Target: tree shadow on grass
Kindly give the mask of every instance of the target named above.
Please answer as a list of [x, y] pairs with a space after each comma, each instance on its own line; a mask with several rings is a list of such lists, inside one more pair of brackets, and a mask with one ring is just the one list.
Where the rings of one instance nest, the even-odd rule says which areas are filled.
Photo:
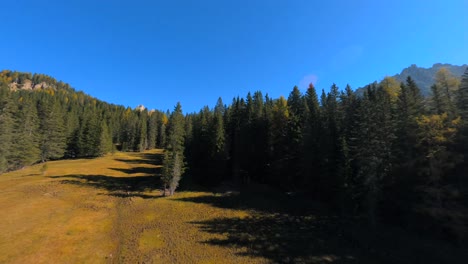
[[322, 206], [300, 197], [291, 197], [281, 193], [267, 192], [261, 193], [239, 192], [221, 195], [209, 195], [176, 199], [180, 201], [209, 204], [215, 207], [226, 209], [249, 210], [253, 212], [251, 216], [244, 218], [219, 218], [198, 222], [190, 222], [205, 232], [226, 236], [226, 238], [216, 238], [201, 242], [213, 245], [227, 247], [233, 247], [241, 249], [241, 255], [266, 258], [275, 263], [372, 263], [351, 243], [343, 237], [343, 229], [351, 220], [347, 218], [329, 214]]
[[279, 193], [259, 193], [239, 192], [222, 195], [209, 195], [177, 199], [181, 201], [207, 204], [224, 209], [250, 210], [253, 215], [245, 218], [217, 218], [205, 221], [190, 222], [205, 232], [224, 236], [225, 238], [215, 238], [200, 242], [216, 246], [231, 247], [240, 249], [243, 255], [266, 258], [275, 263], [453, 263], [467, 263], [468, 257], [468, 252], [462, 248], [455, 247], [441, 241], [429, 241], [411, 234], [403, 230], [383, 225], [377, 230], [370, 229], [362, 218], [339, 215], [335, 212], [304, 197], [287, 195]]
[[275, 192], [262, 192], [240, 191], [238, 192], [231, 192], [222, 194], [197, 196], [193, 197], [179, 198], [180, 201], [189, 202], [209, 204], [215, 207], [227, 209], [250, 210], [266, 213], [286, 213], [290, 215], [307, 215], [321, 211], [327, 211], [327, 208], [320, 204], [307, 198], [300, 196], [295, 196], [293, 197], [283, 193]]
[[220, 218], [199, 222], [191, 222], [205, 232], [226, 236], [226, 238], [214, 238], [201, 242], [216, 246], [233, 247], [241, 249], [241, 255], [266, 258], [275, 263], [374, 263], [367, 259], [350, 243], [343, 238], [340, 233], [340, 221], [324, 217], [306, 216], [292, 216], [284, 214], [261, 214], [256, 216], [244, 218]]
[[92, 187], [97, 189], [101, 189], [109, 191], [108, 195], [118, 197], [131, 197], [152, 198], [156, 198], [157, 196], [142, 194], [144, 192], [151, 192], [158, 189], [161, 186], [160, 177], [152, 176], [116, 177], [101, 175], [67, 175], [65, 176], [52, 176], [49, 178], [67, 178], [60, 181], [63, 184], [70, 184], [87, 187]]
[[109, 168], [109, 169], [125, 173], [126, 174], [138, 174], [138, 173], [154, 175], [159, 175], [161, 171], [161, 167], [156, 168], [152, 167], [135, 167], [133, 168], [128, 169], [122, 168]]
[[163, 159], [164, 155], [159, 153], [136, 153], [138, 154], [133, 154], [138, 158], [136, 159], [114, 159], [117, 161], [124, 162], [130, 164], [145, 164], [158, 165], [162, 164]]

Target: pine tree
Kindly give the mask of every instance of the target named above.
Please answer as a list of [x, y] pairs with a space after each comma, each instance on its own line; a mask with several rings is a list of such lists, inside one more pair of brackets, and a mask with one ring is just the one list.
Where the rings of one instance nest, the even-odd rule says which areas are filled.
[[184, 149], [185, 126], [184, 121], [184, 117], [182, 111], [181, 104], [178, 102], [174, 110], [171, 114], [168, 127], [168, 149], [173, 152], [178, 153], [183, 153]]
[[[454, 101], [454, 96], [457, 92], [460, 81], [455, 77], [445, 68], [442, 68], [437, 72], [435, 77], [436, 81], [434, 85], [437, 91], [433, 91], [434, 98], [434, 102], [438, 105], [437, 109], [438, 114], [442, 114], [442, 113], [446, 112], [451, 119], [455, 118], [456, 112]], [[436, 100], [436, 92], [438, 97]]]
[[306, 104], [304, 99], [300, 91], [296, 85], [289, 95], [287, 103], [289, 108], [288, 136], [290, 148], [289, 146], [289, 152], [287, 155], [288, 161], [288, 165], [287, 165], [290, 169], [289, 173], [291, 174], [292, 180], [291, 178], [292, 183], [296, 183], [301, 184], [304, 182], [303, 176], [304, 172], [303, 163], [302, 165], [303, 150], [302, 146], [303, 142], [304, 125], [305, 121], [306, 109]]
[[87, 110], [89, 111], [84, 114], [82, 125], [82, 129], [81, 137], [79, 141], [79, 156], [84, 157], [93, 157], [101, 155], [100, 151], [101, 129], [101, 124], [96, 113], [91, 110]]
[[174, 156], [172, 165], [171, 178], [169, 184], [170, 195], [172, 196], [179, 185], [179, 182], [183, 173], [184, 169], [183, 168], [183, 158], [181, 153], [175, 153]]
[[319, 145], [321, 126], [320, 108], [315, 87], [311, 84], [310, 84], [305, 96], [306, 106], [306, 115], [304, 129], [304, 138], [303, 142], [304, 154], [303, 163], [305, 182], [306, 185], [315, 189], [318, 188], [318, 178], [320, 174], [320, 157], [321, 157]]
[[182, 113], [182, 109], [180, 103], [177, 104], [174, 110], [171, 114], [168, 126], [168, 146], [165, 155], [163, 163], [164, 168], [162, 177], [164, 188], [164, 194], [167, 187], [169, 187], [170, 195], [173, 195], [175, 190], [177, 187], [184, 171], [184, 141], [185, 125], [184, 123], [185, 119]]
[[290, 116], [286, 99], [282, 96], [275, 101], [272, 111], [272, 150], [273, 154], [272, 167], [273, 178], [272, 181], [278, 186], [288, 187], [291, 184], [292, 176], [289, 169], [296, 169], [288, 167], [288, 161], [290, 160], [289, 153], [288, 125]]
[[101, 121], [100, 135], [99, 146], [99, 150], [98, 154], [101, 156], [113, 151], [113, 146], [111, 133], [105, 121]]
[[42, 163], [50, 159], [58, 159], [64, 156], [66, 145], [65, 130], [62, 113], [58, 102], [54, 100], [46, 101], [44, 100], [39, 102], [39, 106], [38, 110], [40, 122], [40, 133], [41, 137], [40, 146], [41, 154], [40, 152]]
[[149, 114], [148, 122], [147, 126], [148, 130], [147, 134], [148, 136], [148, 149], [152, 149], [156, 148], [158, 135], [159, 130], [158, 127], [158, 112], [154, 111], [150, 111]]
[[0, 174], [8, 170], [8, 160], [13, 134], [13, 127], [14, 123], [13, 116], [13, 105], [8, 88], [0, 87]]
[[137, 150], [141, 152], [142, 152], [147, 149], [148, 149], [148, 145], [147, 128], [147, 111], [145, 110], [139, 112], [139, 121], [138, 130], [137, 132], [138, 136], [137, 143], [138, 141]]
[[463, 74], [458, 93], [457, 100], [457, 104], [459, 113], [463, 121], [467, 126], [468, 124], [468, 67]]
[[159, 135], [157, 143], [157, 146], [160, 148], [165, 148], [167, 143], [167, 132], [166, 130], [168, 122], [168, 119], [166, 114], [162, 113], [160, 116], [159, 125]]
[[[457, 138], [457, 144], [459, 151], [465, 155], [465, 160], [467, 160], [468, 154], [468, 67], [463, 74], [457, 98], [457, 110], [461, 118], [461, 123], [459, 132]], [[465, 162], [465, 167], [468, 167], [468, 162]]]
[[80, 127], [80, 115], [76, 109], [71, 108], [68, 112], [67, 111], [65, 125], [66, 123], [66, 143], [67, 147], [65, 155], [66, 158], [74, 158], [78, 156], [79, 148], [79, 142], [81, 135], [82, 131]]
[[125, 151], [131, 151], [135, 150], [136, 143], [137, 121], [138, 123], [137, 117], [134, 111], [129, 107], [123, 112], [122, 121], [123, 125], [122, 126], [122, 150]]
[[458, 128], [460, 124], [460, 118], [451, 121], [446, 112], [441, 115], [423, 115], [417, 118], [416, 122], [418, 126], [417, 134], [418, 138], [418, 147], [423, 154], [422, 156], [426, 163], [426, 166], [420, 170], [426, 177], [426, 184], [439, 184], [445, 172], [454, 167], [456, 163], [459, 159], [454, 156], [448, 148], [449, 144], [453, 142]]
[[164, 153], [164, 157], [162, 163], [162, 169], [161, 180], [163, 184], [163, 196], [166, 196], [166, 190], [168, 190], [170, 184], [172, 179], [172, 153], [170, 153], [167, 149]]
[[358, 166], [357, 177], [354, 189], [357, 193], [355, 194], [357, 199], [362, 201], [367, 209], [368, 217], [371, 226], [375, 227], [377, 220], [377, 207], [382, 197], [382, 188], [384, 179], [388, 177], [392, 167], [393, 153], [392, 151], [395, 138], [391, 99], [387, 92], [384, 91], [382, 87], [376, 87], [373, 85], [368, 88], [363, 100], [361, 110], [359, 114], [362, 118], [359, 127], [360, 134], [359, 135], [356, 157]]
[[432, 97], [431, 98], [431, 112], [437, 114], [441, 114], [448, 111], [448, 107], [446, 99], [445, 101], [444, 99], [439, 86], [435, 84], [431, 86]]
[[358, 140], [360, 134], [359, 125], [362, 122], [360, 114], [361, 101], [352, 90], [350, 86], [347, 85], [344, 92], [340, 95], [341, 99], [340, 107], [343, 114], [342, 128], [339, 149], [338, 153], [340, 154], [338, 158], [337, 169], [337, 174], [341, 175], [340, 180], [343, 185], [342, 187], [343, 191], [340, 195], [342, 199], [347, 198], [347, 202], [343, 200], [339, 202], [343, 210], [347, 205], [347, 209], [350, 210], [354, 208], [355, 195], [354, 190], [357, 180], [356, 175], [357, 167], [354, 161], [357, 154], [357, 147], [360, 143]]
[[408, 169], [414, 165], [413, 163], [415, 158], [416, 132], [417, 129], [416, 118], [423, 114], [423, 99], [418, 88], [412, 79], [408, 76], [406, 84], [401, 83], [401, 91], [398, 97], [396, 107], [397, 111], [397, 129], [396, 133], [398, 137], [399, 144], [396, 150], [399, 156], [398, 161], [399, 165], [408, 164]]
[[337, 163], [339, 158], [342, 154], [340, 153], [341, 149], [341, 131], [342, 113], [339, 107], [339, 93], [338, 88], [334, 83], [331, 87], [330, 91], [326, 96], [322, 98], [324, 101], [322, 107], [322, 121], [323, 130], [320, 141], [320, 146], [322, 159], [321, 166], [321, 192], [325, 199], [333, 199], [337, 193], [342, 193], [343, 182], [342, 175], [339, 174]]
[[211, 143], [212, 151], [211, 155], [213, 159], [217, 160], [221, 160], [225, 159], [226, 154], [224, 126], [224, 106], [221, 98], [219, 98], [215, 107], [214, 112], [212, 123], [211, 132], [211, 138], [213, 142]]
[[13, 137], [11, 153], [10, 154], [10, 163], [12, 163], [13, 168], [19, 168], [30, 165], [40, 160], [39, 139], [37, 133], [39, 129], [39, 122], [37, 113], [37, 109], [33, 102], [20, 96], [18, 106], [16, 112], [16, 120], [14, 128], [15, 133]]

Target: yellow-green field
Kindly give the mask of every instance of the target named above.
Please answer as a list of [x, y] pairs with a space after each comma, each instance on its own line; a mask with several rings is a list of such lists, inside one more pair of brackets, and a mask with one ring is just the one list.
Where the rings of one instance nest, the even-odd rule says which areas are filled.
[[[417, 259], [399, 257], [408, 255], [407, 251], [399, 252], [398, 243], [391, 241], [379, 246], [380, 240], [363, 243], [353, 236], [357, 229], [347, 230], [341, 218], [321, 213], [325, 211], [313, 204], [298, 203], [286, 196], [270, 195], [257, 185], [245, 195], [237, 193], [215, 193], [184, 188], [171, 197], [161, 197], [160, 184], [157, 176], [160, 166], [161, 150], [142, 153], [118, 153], [100, 158], [48, 162], [47, 172], [43, 175], [40, 164], [0, 176], [0, 263], [384, 263], [398, 263], [403, 260], [412, 261]], [[451, 260], [442, 256], [435, 256], [431, 260]], [[315, 213], [304, 211], [303, 207], [315, 209]], [[430, 247], [418, 253], [432, 252]], [[415, 251], [408, 246], [409, 255]], [[393, 248], [386, 246], [394, 244]]]
[[40, 173], [41, 165], [34, 166], [21, 170], [2, 175], [0, 179], [0, 203], [1, 207], [0, 234], [0, 263], [104, 263], [109, 262], [142, 263], [215, 263], [262, 262], [262, 260], [235, 253], [243, 252], [241, 248], [216, 247], [202, 241], [221, 238], [224, 236], [200, 231], [198, 226], [192, 222], [208, 220], [214, 217], [228, 217], [245, 218], [249, 213], [241, 210], [227, 210], [200, 203], [181, 202], [177, 199], [200, 197], [208, 194], [199, 192], [184, 192], [168, 198], [161, 198], [161, 192], [157, 188], [158, 179], [154, 175], [159, 166], [151, 164], [151, 159], [157, 158], [158, 152], [154, 151], [142, 154], [132, 153], [121, 153], [101, 158], [49, 162], [45, 176]]

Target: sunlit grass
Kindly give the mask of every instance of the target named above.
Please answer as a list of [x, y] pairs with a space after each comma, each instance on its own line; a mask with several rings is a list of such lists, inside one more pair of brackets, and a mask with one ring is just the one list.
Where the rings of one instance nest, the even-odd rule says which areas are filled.
[[208, 204], [183, 202], [181, 198], [199, 197], [214, 194], [202, 192], [181, 192], [172, 197], [161, 198], [159, 189], [141, 190], [111, 189], [100, 181], [93, 181], [94, 177], [117, 177], [122, 178], [150, 176], [157, 182], [157, 176], [147, 173], [161, 166], [147, 162], [144, 155], [149, 154], [154, 155], [161, 154], [161, 149], [145, 153], [118, 153], [101, 158], [57, 161], [48, 162], [48, 168], [44, 176], [41, 172], [41, 164], [5, 174], [0, 176], [0, 206], [1, 210], [0, 233], [0, 263], [106, 263], [110, 262], [141, 263], [232, 263], [266, 262], [260, 258], [240, 255], [242, 248], [214, 246], [203, 242], [212, 239], [227, 237], [222, 235], [203, 232], [192, 222], [209, 220], [218, 217], [245, 218], [250, 212], [239, 210], [218, 208]]
[[40, 164], [0, 176], [0, 263], [229, 263], [400, 263], [402, 259], [408, 259], [407, 263], [456, 263], [467, 252], [437, 244], [428, 245], [420, 239], [393, 231], [379, 234], [382, 238], [371, 240], [366, 228], [351, 228], [347, 220], [330, 213], [311, 201], [266, 190], [261, 186], [251, 186], [247, 189], [224, 194], [186, 190], [177, 192], [172, 197], [162, 197], [158, 173], [160, 167], [161, 149], [142, 153], [117, 153], [102, 158], [56, 161], [49, 162], [47, 172], [42, 175]]

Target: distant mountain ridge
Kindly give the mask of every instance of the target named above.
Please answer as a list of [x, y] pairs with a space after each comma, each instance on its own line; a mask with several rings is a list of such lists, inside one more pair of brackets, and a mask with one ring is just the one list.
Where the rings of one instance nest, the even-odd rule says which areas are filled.
[[[422, 94], [425, 96], [430, 96], [431, 92], [430, 87], [434, 84], [435, 80], [435, 76], [438, 70], [445, 68], [451, 72], [454, 76], [461, 79], [461, 76], [468, 67], [467, 63], [460, 66], [456, 65], [439, 63], [435, 63], [432, 67], [429, 68], [419, 67], [415, 64], [403, 69], [401, 73], [391, 76], [400, 82], [405, 82], [409, 75], [413, 79], [420, 89]], [[365, 88], [360, 88], [355, 91], [359, 94], [363, 94]]]

